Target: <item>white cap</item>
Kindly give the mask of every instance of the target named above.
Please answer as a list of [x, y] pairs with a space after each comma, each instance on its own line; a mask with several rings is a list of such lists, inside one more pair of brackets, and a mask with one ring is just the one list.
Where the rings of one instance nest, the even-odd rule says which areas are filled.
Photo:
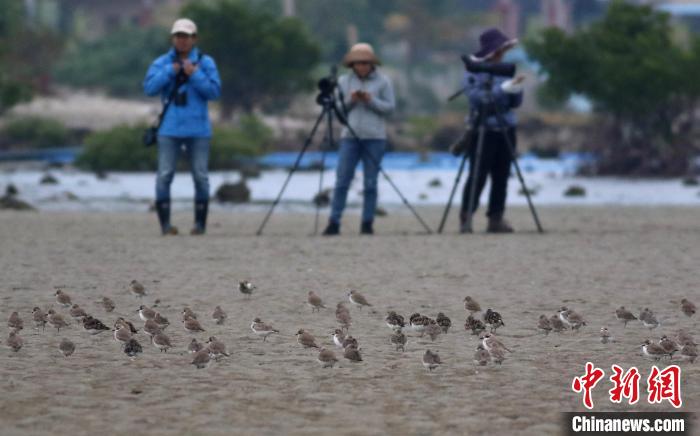
[[171, 34], [184, 33], [189, 35], [193, 35], [197, 34], [197, 27], [195, 23], [191, 20], [186, 18], [180, 18], [174, 22], [172, 27]]

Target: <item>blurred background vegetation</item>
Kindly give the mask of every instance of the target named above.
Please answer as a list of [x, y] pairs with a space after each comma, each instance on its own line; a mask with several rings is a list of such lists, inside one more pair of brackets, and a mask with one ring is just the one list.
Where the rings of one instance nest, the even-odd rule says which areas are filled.
[[[280, 149], [296, 150], [319, 110], [313, 101], [316, 81], [328, 73], [330, 65], [338, 63], [351, 43], [364, 40], [374, 45], [396, 87], [398, 106], [390, 127], [393, 148], [418, 151], [445, 150], [461, 132], [468, 107], [464, 98], [448, 104], [445, 99], [458, 88], [464, 71], [458, 56], [476, 50], [480, 32], [495, 25], [524, 42], [508, 56], [527, 77], [526, 104], [521, 110], [521, 150], [534, 150], [553, 157], [562, 151], [592, 151], [599, 157], [598, 174], [678, 176], [686, 170], [688, 160], [700, 153], [696, 123], [700, 84], [694, 79], [700, 66], [700, 1], [659, 1], [652, 7], [630, 0], [381, 0], [120, 0], [0, 0], [0, 149], [85, 146], [77, 165], [96, 170], [152, 170], [153, 151], [140, 147], [140, 128], [154, 119], [159, 109], [157, 101], [142, 96], [141, 83], [149, 63], [169, 48], [169, 26], [178, 16], [187, 16], [199, 23], [201, 49], [216, 59], [223, 81], [223, 97], [211, 107], [215, 128], [211, 162], [214, 168], [234, 168], [243, 157]], [[87, 96], [70, 106], [74, 95]]]

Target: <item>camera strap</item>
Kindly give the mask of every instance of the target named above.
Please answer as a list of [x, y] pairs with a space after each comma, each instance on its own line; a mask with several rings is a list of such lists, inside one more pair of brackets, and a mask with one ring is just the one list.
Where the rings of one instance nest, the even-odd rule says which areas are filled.
[[[167, 101], [166, 101], [160, 114], [159, 113], [158, 121], [155, 127], [157, 129], [159, 129], [161, 125], [168, 108], [173, 100], [174, 100], [179, 90], [181, 85], [185, 84], [189, 79], [188, 77], [186, 81], [180, 82], [176, 82], [176, 83], [168, 97]], [[203, 52], [199, 51], [197, 62], [199, 65], [203, 56]]]

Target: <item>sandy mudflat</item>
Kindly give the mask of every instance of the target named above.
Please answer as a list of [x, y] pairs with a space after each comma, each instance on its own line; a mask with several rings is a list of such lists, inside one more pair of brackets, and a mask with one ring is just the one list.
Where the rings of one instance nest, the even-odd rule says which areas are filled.
[[[652, 336], [657, 337], [685, 326], [700, 338], [700, 317], [686, 319], [676, 304], [684, 296], [700, 304], [700, 208], [602, 208], [544, 209], [539, 211], [548, 234], [537, 236], [526, 208], [513, 210], [510, 217], [520, 232], [510, 236], [456, 235], [452, 221], [446, 236], [424, 236], [411, 215], [399, 208], [377, 222], [377, 237], [359, 237], [357, 216], [347, 217], [342, 238], [332, 239], [307, 237], [313, 226], [313, 214], [275, 214], [263, 237], [252, 237], [262, 213], [213, 213], [208, 236], [163, 238], [156, 233], [155, 217], [145, 214], [0, 213], [0, 331], [3, 343], [8, 333], [6, 319], [17, 309], [28, 324], [21, 333], [26, 345], [18, 354], [0, 348], [0, 431], [1, 435], [188, 434], [512, 434], [543, 435], [560, 433], [560, 412], [582, 410], [581, 397], [570, 390], [572, 378], [581, 374], [588, 359], [610, 373], [610, 365], [637, 366], [646, 379], [651, 363], [640, 358], [638, 345], [650, 334], [638, 323], [623, 329], [612, 314], [617, 306], [653, 308], [663, 324]], [[174, 323], [167, 329], [176, 348], [162, 355], [139, 333], [146, 352], [133, 362], [124, 356], [109, 332], [93, 338], [76, 323], [64, 331], [36, 331], [29, 326], [32, 306], [50, 307], [56, 286], [64, 289], [78, 303], [110, 326], [119, 313], [137, 323], [138, 300], [124, 290], [131, 279], [140, 279], [150, 291], [144, 302], [163, 301], [159, 309]], [[334, 369], [320, 369], [314, 352], [301, 349], [292, 334], [306, 327], [331, 348], [330, 333], [335, 326], [334, 310], [313, 314], [305, 304], [306, 293], [312, 288], [333, 307], [351, 287], [365, 293], [375, 310], [352, 309], [352, 335], [359, 339], [365, 361], [357, 365], [343, 360]], [[513, 352], [501, 367], [475, 369], [471, 361], [477, 340], [462, 329], [466, 315], [461, 300], [468, 294], [502, 313], [507, 326], [498, 331]], [[389, 343], [390, 330], [382, 322], [388, 308], [407, 316], [415, 310], [433, 317], [441, 310], [453, 319], [454, 330], [432, 342], [411, 336], [405, 353], [396, 353]], [[196, 335], [201, 340], [213, 333], [227, 344], [233, 355], [203, 370], [194, 370], [184, 349], [192, 336], [181, 327], [179, 313], [186, 304], [200, 314], [208, 334]], [[539, 336], [535, 328], [540, 313], [553, 314], [563, 303], [582, 313], [589, 325], [578, 334]], [[700, 411], [700, 364], [683, 364], [683, 411]], [[610, 382], [603, 381], [594, 392], [597, 410], [671, 410], [670, 405], [613, 406], [606, 397]], [[247, 326], [256, 315], [283, 331], [265, 343], [252, 335]], [[419, 362], [427, 347], [438, 351], [446, 364], [430, 375]], [[259, 288], [248, 301], [234, 289], [236, 280], [250, 278]], [[77, 353], [66, 359], [59, 355], [56, 345], [65, 336], [77, 343]], [[217, 303], [230, 314], [226, 324], [218, 327], [208, 318]], [[617, 342], [606, 346], [597, 341], [600, 326], [609, 325]], [[106, 294], [118, 303], [115, 314], [106, 314], [96, 302]], [[421, 210], [432, 224], [439, 220], [440, 210]], [[188, 228], [190, 215], [175, 217], [181, 228]]]

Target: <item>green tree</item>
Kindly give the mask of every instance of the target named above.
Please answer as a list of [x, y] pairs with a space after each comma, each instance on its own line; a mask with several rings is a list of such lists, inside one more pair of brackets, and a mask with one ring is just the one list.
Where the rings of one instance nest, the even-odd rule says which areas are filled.
[[249, 113], [257, 106], [275, 104], [284, 105], [290, 95], [312, 89], [314, 84], [312, 73], [319, 59], [319, 49], [300, 20], [293, 18], [279, 18], [263, 10], [253, 9], [239, 0], [219, 0], [211, 3], [190, 3], [183, 9], [182, 14], [194, 20], [201, 30], [198, 45], [216, 60], [222, 80], [222, 112], [226, 118], [236, 109], [242, 109]]
[[547, 29], [526, 43], [527, 50], [533, 58], [540, 62], [546, 75], [546, 96], [564, 99], [574, 93], [585, 95], [594, 103], [596, 112], [603, 115], [601, 122], [608, 124], [613, 135], [607, 139], [616, 144], [600, 147], [602, 172], [635, 174], [652, 173], [676, 174], [685, 171], [688, 156], [693, 152], [687, 145], [692, 129], [692, 114], [697, 106], [700, 95], [700, 86], [695, 78], [700, 64], [700, 40], [694, 39], [688, 48], [672, 40], [672, 30], [668, 15], [646, 6], [637, 6], [614, 0], [603, 19], [572, 35], [568, 35], [557, 29]]
[[140, 85], [151, 62], [158, 56], [169, 49], [168, 31], [161, 28], [152, 28], [142, 29], [130, 26], [107, 35], [95, 41], [81, 41], [74, 44], [56, 66], [54, 74], [58, 82], [74, 86], [98, 88], [116, 96], [141, 96], [143, 91]]

